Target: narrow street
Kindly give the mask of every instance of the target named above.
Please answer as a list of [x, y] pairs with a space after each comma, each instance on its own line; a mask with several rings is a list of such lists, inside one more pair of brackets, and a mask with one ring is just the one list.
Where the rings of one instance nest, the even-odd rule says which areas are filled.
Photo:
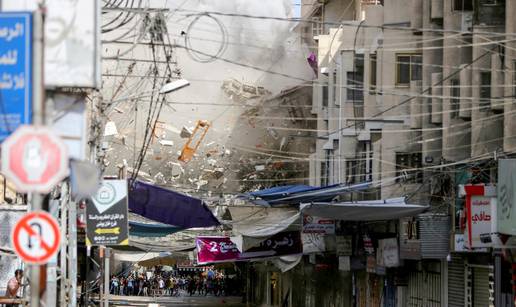
[[220, 306], [249, 307], [516, 307], [516, 0], [0, 0], [0, 307]]
[[115, 306], [152, 306], [148, 304], [159, 304], [160, 307], [173, 306], [192, 306], [204, 307], [217, 306], [240, 307], [244, 307], [247, 305], [242, 303], [242, 297], [226, 297], [204, 296], [190, 296], [184, 292], [178, 297], [159, 297], [155, 298], [132, 296], [110, 296], [110, 305]]

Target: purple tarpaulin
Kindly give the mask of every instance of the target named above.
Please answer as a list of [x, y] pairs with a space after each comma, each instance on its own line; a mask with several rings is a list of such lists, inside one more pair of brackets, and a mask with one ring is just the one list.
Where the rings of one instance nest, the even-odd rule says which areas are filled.
[[129, 191], [129, 209], [133, 212], [155, 221], [184, 228], [203, 227], [207, 227], [216, 226], [220, 224], [219, 222], [206, 205], [201, 200], [179, 193], [148, 184], [136, 181]]
[[313, 52], [311, 52], [307, 58], [307, 62], [308, 62], [310, 66], [313, 70], [316, 76], [318, 75], [318, 62], [316, 54]]

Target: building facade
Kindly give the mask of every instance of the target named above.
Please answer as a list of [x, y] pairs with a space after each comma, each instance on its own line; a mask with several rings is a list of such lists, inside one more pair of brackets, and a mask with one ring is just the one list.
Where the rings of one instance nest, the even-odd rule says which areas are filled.
[[[429, 205], [425, 214], [394, 221], [380, 221], [376, 223], [343, 223], [336, 235], [350, 236], [353, 251], [342, 259], [339, 250], [328, 246], [325, 252], [303, 257], [302, 264], [285, 274], [265, 265], [266, 274], [288, 275], [289, 284], [282, 296], [293, 306], [515, 306], [510, 273], [513, 259], [510, 246], [487, 239], [477, 246], [471, 236], [472, 220], [471, 189], [496, 189], [500, 159], [515, 157], [515, 149], [516, 41], [516, 1], [500, 0], [395, 0], [373, 1], [331, 0], [303, 2], [301, 36], [317, 56], [317, 76], [313, 82], [312, 113], [317, 116], [316, 149], [310, 157], [310, 186], [372, 182], [371, 189], [341, 195], [341, 201], [374, 200], [403, 196], [411, 203]], [[391, 249], [385, 245], [395, 238], [398, 261], [391, 266], [379, 261]], [[291, 295], [294, 290], [302, 289], [304, 299]], [[316, 278], [320, 275], [333, 282], [328, 285]], [[474, 196], [497, 198], [496, 192]], [[262, 303], [276, 305], [270, 298]], [[293, 281], [304, 281], [296, 287]], [[496, 211], [489, 218], [496, 219]]]

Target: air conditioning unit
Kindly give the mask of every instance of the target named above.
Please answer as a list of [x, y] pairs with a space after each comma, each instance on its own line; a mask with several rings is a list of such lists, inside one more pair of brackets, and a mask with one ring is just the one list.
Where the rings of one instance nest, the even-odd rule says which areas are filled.
[[472, 31], [473, 23], [473, 12], [469, 11], [464, 11], [466, 12], [462, 12], [461, 28], [461, 32], [470, 32]]

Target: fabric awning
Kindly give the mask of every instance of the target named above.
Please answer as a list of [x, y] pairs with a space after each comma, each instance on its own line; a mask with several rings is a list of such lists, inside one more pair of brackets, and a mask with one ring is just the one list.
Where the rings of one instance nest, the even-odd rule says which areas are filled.
[[115, 249], [114, 258], [116, 261], [129, 262], [135, 263], [138, 262], [156, 258], [156, 257], [165, 256], [161, 253], [157, 253], [135, 252], [124, 252], [116, 251]]
[[219, 222], [202, 200], [139, 181], [136, 181], [131, 187], [129, 194], [129, 209], [133, 212], [155, 221], [183, 228], [184, 229], [198, 227], [207, 227], [218, 226]]
[[301, 204], [300, 209], [305, 214], [326, 218], [349, 221], [365, 221], [388, 220], [398, 219], [402, 217], [414, 216], [425, 211], [430, 206], [424, 206], [412, 204], [406, 204], [404, 198], [395, 198], [383, 200], [367, 201], [332, 203], [317, 203]]
[[242, 194], [240, 197], [248, 200], [257, 205], [279, 205], [284, 204], [288, 205], [312, 202], [327, 202], [332, 200], [340, 194], [366, 189], [371, 186], [371, 182], [367, 182], [349, 186], [341, 184], [323, 187], [315, 187], [303, 185], [293, 185], [281, 186], [263, 190]]
[[172, 234], [184, 230], [183, 228], [169, 225], [152, 224], [133, 221], [129, 221], [129, 230], [131, 236], [144, 237], [163, 237], [167, 235]]
[[268, 238], [276, 234], [284, 231], [297, 230], [301, 230], [301, 224], [300, 213], [298, 209], [289, 207], [275, 208], [244, 206], [228, 207], [232, 218], [232, 223], [234, 236], [230, 237], [240, 251], [245, 251], [259, 244]]

